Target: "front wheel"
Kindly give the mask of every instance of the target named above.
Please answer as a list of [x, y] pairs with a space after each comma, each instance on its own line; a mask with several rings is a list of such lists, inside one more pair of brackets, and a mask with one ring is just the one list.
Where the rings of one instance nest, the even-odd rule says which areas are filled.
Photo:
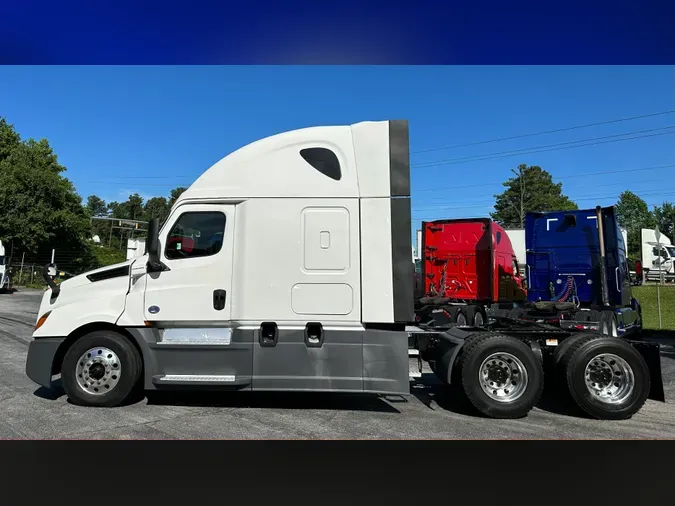
[[582, 410], [595, 418], [616, 420], [629, 418], [640, 410], [646, 401], [650, 391], [650, 371], [642, 356], [631, 345], [620, 339], [607, 336], [587, 336], [573, 343], [562, 357], [561, 364], [564, 382], [571, 397]]
[[111, 331], [95, 331], [80, 338], [70, 347], [63, 360], [61, 372], [63, 387], [69, 399], [75, 404], [85, 406], [113, 407], [123, 404], [130, 396], [139, 382], [142, 369], [142, 359], [137, 349], [126, 337]]
[[519, 418], [524, 416], [539, 402], [544, 386], [544, 375], [542, 365], [529, 346], [513, 337], [489, 334], [475, 336], [468, 339], [461, 351], [456, 370], [457, 378], [464, 393], [474, 407], [484, 415], [494, 418]]

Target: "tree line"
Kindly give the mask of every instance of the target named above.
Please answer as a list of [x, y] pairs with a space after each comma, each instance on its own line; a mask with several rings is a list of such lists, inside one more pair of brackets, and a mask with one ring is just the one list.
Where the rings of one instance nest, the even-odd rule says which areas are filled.
[[[562, 183], [553, 181], [551, 174], [538, 166], [519, 165], [516, 169], [512, 169], [513, 176], [503, 183], [504, 191], [495, 195], [495, 205], [490, 217], [506, 228], [524, 228], [525, 215], [529, 212], [541, 212], [579, 210], [578, 204], [562, 193]], [[675, 240], [675, 208], [672, 202], [664, 202], [650, 210], [646, 202], [632, 191], [626, 190], [621, 193], [616, 204], [616, 212], [618, 224], [626, 229], [628, 242], [628, 256], [637, 259], [641, 254], [641, 229], [658, 227], [660, 231], [672, 240]]]
[[22, 139], [14, 127], [0, 116], [0, 239], [5, 247], [7, 256], [11, 257], [14, 265], [24, 256], [32, 262], [47, 263], [51, 258], [52, 249], [57, 250], [56, 258], [59, 268], [75, 273], [98, 267], [109, 263], [110, 258], [119, 259], [119, 255], [115, 256], [106, 255], [102, 248], [92, 242], [93, 235], [100, 235], [102, 243], [108, 244], [110, 238], [116, 248], [122, 246], [123, 235], [119, 229], [112, 229], [111, 223], [91, 219], [100, 216], [147, 221], [151, 218], [165, 219], [172, 205], [186, 188], [182, 187], [173, 188], [168, 197], [154, 197], [146, 202], [137, 194], [132, 195], [124, 202], [111, 202], [107, 204], [99, 197], [91, 195], [84, 204], [70, 180], [65, 175], [67, 168], [58, 162], [58, 158], [47, 140]]
[[[21, 254], [48, 261], [53, 248], [66, 257], [69, 271], [76, 273], [110, 263], [110, 259], [119, 257], [104, 254], [105, 246], [110, 245], [120, 251], [125, 250], [126, 235], [119, 229], [112, 228], [111, 222], [91, 219], [97, 217], [145, 221], [155, 218], [165, 220], [173, 204], [186, 188], [182, 187], [173, 188], [167, 197], [158, 196], [145, 200], [135, 192], [122, 202], [106, 202], [97, 195], [89, 195], [84, 203], [71, 182], [65, 175], [66, 167], [60, 164], [56, 155], [46, 139], [37, 141], [33, 139], [23, 140], [13, 126], [0, 117], [0, 239], [14, 260]], [[503, 183], [504, 191], [496, 196], [492, 218], [506, 227], [522, 227], [526, 213], [578, 209], [577, 204], [562, 192], [562, 183], [554, 182], [552, 176], [539, 166], [520, 165], [512, 170], [513, 176]], [[628, 229], [629, 254], [639, 256], [640, 229], [658, 226], [663, 233], [674, 239], [675, 210], [672, 203], [666, 202], [650, 210], [645, 201], [630, 191], [623, 191], [617, 204], [617, 212], [621, 225]], [[93, 244], [92, 238], [98, 234], [102, 245]]]

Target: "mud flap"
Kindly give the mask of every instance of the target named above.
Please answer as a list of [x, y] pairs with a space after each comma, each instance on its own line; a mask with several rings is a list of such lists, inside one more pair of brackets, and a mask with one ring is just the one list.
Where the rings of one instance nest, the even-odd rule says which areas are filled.
[[466, 339], [481, 329], [475, 329], [471, 332], [458, 328], [451, 328], [443, 332], [440, 332], [436, 335], [441, 339], [438, 343], [425, 358], [435, 361], [437, 376], [444, 378], [447, 385], [451, 384], [453, 366], [463, 346]]
[[648, 366], [650, 373], [651, 388], [648, 398], [655, 401], [666, 402], [662, 376], [660, 353], [660, 347], [659, 343], [645, 342], [629, 341], [632, 346], [642, 355]]

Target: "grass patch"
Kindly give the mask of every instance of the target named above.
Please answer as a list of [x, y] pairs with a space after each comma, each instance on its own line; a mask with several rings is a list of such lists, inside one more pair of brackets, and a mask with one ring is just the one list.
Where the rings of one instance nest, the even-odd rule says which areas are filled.
[[[651, 286], [645, 286], [633, 287], [632, 291], [633, 295], [639, 302], [642, 308], [643, 323], [644, 329], [659, 329], [657, 286], [652, 284]], [[675, 286], [662, 286], [659, 287], [661, 312], [661, 320], [663, 329], [675, 330]]]

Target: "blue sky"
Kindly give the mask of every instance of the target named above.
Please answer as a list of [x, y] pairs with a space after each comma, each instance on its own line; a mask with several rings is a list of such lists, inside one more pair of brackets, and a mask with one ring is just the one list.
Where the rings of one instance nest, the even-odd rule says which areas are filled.
[[[105, 67], [0, 67], [0, 112], [26, 139], [47, 137], [82, 198], [95, 193], [107, 201], [122, 200], [135, 191], [146, 197], [168, 194], [172, 187], [189, 184], [213, 163], [235, 149], [261, 137], [291, 129], [320, 124], [349, 124], [364, 120], [409, 119], [410, 125], [414, 229], [421, 219], [486, 216], [510, 169], [521, 163], [539, 165], [563, 181], [563, 191], [583, 207], [612, 204], [623, 189], [633, 190], [651, 205], [675, 198], [675, 147], [673, 130], [656, 130], [675, 124], [673, 114], [548, 134], [420, 153], [428, 150], [564, 128], [675, 109], [674, 67], [132, 67]], [[564, 149], [512, 156], [502, 152], [630, 133], [644, 138]], [[612, 174], [606, 172], [663, 166], [669, 167]], [[448, 159], [451, 163], [417, 167]]]

